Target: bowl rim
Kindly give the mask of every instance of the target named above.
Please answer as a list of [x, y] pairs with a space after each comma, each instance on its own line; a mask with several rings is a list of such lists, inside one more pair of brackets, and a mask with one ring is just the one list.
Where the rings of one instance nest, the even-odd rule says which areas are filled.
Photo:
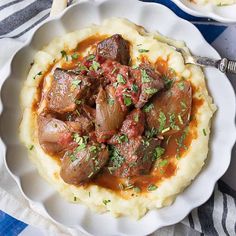
[[[17, 54], [19, 54], [22, 50], [26, 48], [31, 44], [34, 37], [38, 30], [48, 23], [60, 20], [70, 9], [76, 7], [85, 2], [91, 2], [98, 5], [105, 2], [112, 2], [112, 0], [91, 1], [91, 0], [85, 1], [87, 0], [83, 0], [79, 2], [70, 6], [57, 16], [52, 18], [49, 18], [43, 22], [38, 25], [33, 31], [31, 35], [27, 41], [15, 52], [9, 61], [6, 66], [7, 74], [0, 85], [0, 90], [7, 79], [9, 79], [12, 72], [12, 64], [13, 60]], [[3, 141], [0, 136], [0, 152], [4, 159], [5, 165], [8, 171], [16, 182], [20, 190], [23, 195], [29, 202], [34, 204], [43, 209], [47, 213], [45, 206], [41, 203], [33, 200], [28, 197], [24, 192], [21, 186], [19, 177], [12, 172], [8, 166], [6, 159], [6, 155], [7, 145]], [[159, 227], [161, 227], [177, 223], [187, 216], [187, 214], [195, 208], [201, 205], [209, 199], [214, 189], [214, 187], [219, 178], [222, 177], [225, 172], [229, 166], [231, 157], [228, 163], [228, 164], [223, 172], [218, 175], [212, 183], [212, 186], [209, 186], [211, 194], [209, 196], [205, 196], [200, 200], [196, 203], [191, 205], [191, 207], [180, 216], [179, 216], [177, 220], [173, 220], [167, 224]], [[210, 47], [218, 57], [220, 57], [216, 50], [207, 42], [201, 34], [199, 30], [191, 23], [177, 16], [173, 11], [169, 9], [165, 6], [157, 3], [143, 2], [138, 1], [143, 5], [150, 4], [148, 5], [153, 5], [166, 8], [169, 12], [173, 14], [179, 20], [194, 27], [194, 29], [198, 31], [199, 35], [208, 47]], [[236, 136], [236, 126], [234, 122], [234, 130], [235, 136], [231, 135], [232, 139], [227, 142], [229, 147], [228, 151], [230, 156], [231, 156], [232, 149], [235, 142]], [[0, 117], [4, 110], [3, 104], [0, 98]], [[85, 232], [83, 228], [77, 224], [73, 226], [78, 229], [83, 232]], [[61, 224], [48, 214], [47, 215], [54, 223]], [[226, 76], [224, 76], [226, 81], [230, 84], [230, 88], [233, 92], [232, 86]], [[135, 4], [136, 0], [127, 0]], [[158, 229], [156, 228], [148, 233], [151, 233]], [[234, 105], [234, 114], [236, 109]], [[235, 120], [235, 114], [232, 120]], [[123, 235], [122, 233], [119, 235]], [[235, 106], [235, 100], [234, 103]]]

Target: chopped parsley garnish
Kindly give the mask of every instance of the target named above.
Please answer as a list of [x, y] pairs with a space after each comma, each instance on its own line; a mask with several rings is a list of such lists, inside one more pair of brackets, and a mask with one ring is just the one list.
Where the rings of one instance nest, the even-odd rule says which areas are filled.
[[71, 84], [73, 85], [73, 89], [74, 88], [78, 87], [79, 83], [80, 85], [82, 81], [77, 79], [74, 79]]
[[206, 131], [207, 130], [203, 129], [203, 133], [205, 137], [207, 134], [206, 135]]
[[123, 94], [123, 97], [124, 103], [126, 106], [130, 106], [132, 103], [132, 101], [130, 97], [125, 94]]
[[154, 106], [151, 102], [150, 104], [146, 104], [143, 109], [143, 111], [147, 113], [151, 111], [154, 107]]
[[78, 133], [74, 133], [72, 136], [74, 141], [78, 144], [78, 148], [77, 146], [73, 153], [76, 154], [80, 151], [86, 148], [87, 143], [88, 139], [88, 136], [82, 136], [84, 137], [79, 136], [79, 134]]
[[154, 88], [147, 88], [143, 90], [145, 91], [144, 92], [149, 95], [152, 95], [156, 93], [157, 91], [158, 93], [158, 89]]
[[134, 116], [134, 121], [137, 122], [139, 121], [139, 116], [140, 115], [136, 114]]
[[179, 147], [179, 148], [183, 147], [184, 143], [185, 140], [188, 132], [188, 126], [184, 131], [180, 138], [178, 139], [176, 139], [177, 144]]
[[118, 135], [117, 139], [119, 143], [121, 143], [126, 142], [126, 144], [129, 140], [128, 141], [128, 136], [125, 134], [123, 134], [119, 136]]
[[75, 153], [73, 151], [72, 153], [68, 155], [70, 159], [71, 162], [74, 162], [77, 158]]
[[64, 58], [65, 56], [66, 60], [67, 61], [68, 61], [68, 57], [66, 51], [62, 50], [61, 53], [62, 57]]
[[164, 159], [165, 160], [160, 161], [158, 164], [159, 167], [163, 167], [167, 165], [168, 164], [168, 160]]
[[133, 189], [136, 193], [140, 193], [141, 191], [142, 190], [138, 187], [137, 186], [133, 187]]
[[154, 138], [152, 137], [156, 136], [157, 132], [158, 133], [156, 129], [153, 127], [149, 130], [146, 130], [145, 132], [145, 136], [149, 139], [150, 138]]
[[157, 147], [156, 147], [154, 151], [154, 155], [153, 159], [156, 160], [158, 159], [164, 154], [165, 150], [165, 149], [159, 146]]
[[78, 152], [86, 148], [86, 144], [84, 143], [80, 144], [76, 149], [75, 148], [76, 152]]
[[30, 152], [32, 149], [33, 151], [34, 145], [30, 145], [29, 148]]
[[103, 201], [104, 205], [106, 205], [112, 201], [110, 200], [108, 200], [104, 199]]
[[179, 125], [178, 127], [175, 123], [175, 115], [173, 112], [169, 117], [170, 124], [170, 128], [174, 130], [180, 130]]
[[88, 61], [92, 61], [95, 57], [95, 55], [91, 54], [88, 56], [87, 56], [86, 60]]
[[164, 113], [162, 111], [161, 113], [160, 111], [158, 120], [159, 122], [159, 132], [163, 132], [161, 131], [164, 129], [166, 122], [166, 117]]
[[142, 69], [141, 72], [141, 77], [142, 83], [147, 83], [152, 81], [152, 78], [147, 74], [146, 70]]
[[38, 75], [39, 76], [42, 75], [42, 71], [38, 72], [33, 78], [34, 81]]
[[118, 74], [117, 77], [117, 82], [121, 84], [126, 84], [126, 80], [124, 78], [121, 74]]
[[72, 60], [74, 60], [78, 59], [78, 54], [77, 53], [73, 53], [71, 56]]
[[112, 98], [108, 98], [108, 100], [107, 101], [110, 106], [113, 106], [114, 104], [114, 99]]
[[121, 155], [119, 151], [115, 146], [111, 145], [109, 146], [110, 150], [109, 149], [110, 153], [110, 157], [111, 167], [109, 170], [110, 172], [117, 169], [121, 167], [125, 160], [123, 156]]
[[88, 71], [88, 69], [84, 64], [83, 66], [80, 62], [78, 65], [78, 70], [81, 71], [85, 71], [83, 70]]
[[134, 65], [133, 64], [132, 69], [138, 69], [140, 67], [138, 65]]
[[137, 93], [139, 89], [138, 85], [134, 84], [133, 83], [131, 88], [133, 92]]
[[158, 187], [154, 184], [150, 184], [147, 188], [148, 191], [153, 191], [157, 189]]
[[172, 86], [173, 80], [168, 78], [165, 74], [162, 78], [163, 78], [164, 82], [166, 88], [170, 88]]
[[184, 90], [185, 89], [185, 85], [183, 81], [181, 81], [178, 83], [178, 87], [180, 90]]
[[97, 71], [100, 67], [100, 63], [98, 63], [98, 62], [94, 60], [92, 63], [92, 66], [91, 66], [94, 71]]
[[97, 147], [93, 145], [94, 146], [91, 146], [89, 147], [89, 151], [92, 152], [96, 153], [97, 151]]
[[138, 49], [139, 54], [140, 53], [145, 53], [150, 51], [146, 49], [145, 49]]

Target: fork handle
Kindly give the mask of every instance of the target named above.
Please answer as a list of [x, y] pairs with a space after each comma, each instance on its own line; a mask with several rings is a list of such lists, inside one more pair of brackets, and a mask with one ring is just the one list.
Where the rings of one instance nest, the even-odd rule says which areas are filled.
[[218, 68], [221, 72], [225, 73], [229, 73], [236, 74], [236, 61], [230, 60], [226, 59], [228, 58], [224, 58], [218, 61]]

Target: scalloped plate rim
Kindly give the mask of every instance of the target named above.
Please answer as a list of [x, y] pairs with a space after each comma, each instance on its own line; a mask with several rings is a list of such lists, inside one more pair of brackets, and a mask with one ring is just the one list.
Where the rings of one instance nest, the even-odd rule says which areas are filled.
[[[34, 32], [28, 40], [16, 51], [14, 55], [11, 59], [10, 66], [10, 68], [8, 68], [8, 74], [5, 78], [2, 84], [6, 81], [5, 80], [9, 78], [12, 70], [12, 62], [15, 56], [24, 49], [31, 44], [35, 34], [36, 34], [39, 29], [49, 22], [60, 20], [64, 16], [66, 12], [75, 7], [81, 3], [76, 4], [69, 7], [62, 13], [56, 17], [52, 19], [48, 19], [44, 22], [39, 25], [34, 31]], [[8, 171], [11, 175], [13, 177], [25, 198], [30, 202], [37, 203], [35, 204], [42, 203], [35, 201], [31, 200], [24, 192], [20, 185], [20, 178], [11, 171], [7, 164], [6, 159], [6, 155], [7, 145], [2, 141], [4, 140], [0, 139], [0, 150], [2, 155], [3, 153], [5, 165]], [[176, 223], [180, 221], [194, 208], [204, 203], [210, 196], [205, 195], [201, 200], [201, 201], [196, 202], [187, 208], [189, 209], [183, 213], [182, 214], [178, 219], [174, 219], [166, 224], [159, 225], [158, 228], [168, 225]], [[227, 160], [229, 160], [227, 164], [223, 173], [219, 173], [216, 179], [212, 182], [213, 187], [212, 185], [210, 192], [212, 193], [214, 188], [214, 186], [217, 181], [224, 173], [227, 169], [230, 163], [230, 158]], [[234, 143], [235, 139], [235, 135], [234, 134], [234, 138], [232, 134], [232, 142], [230, 139], [228, 142], [229, 149], [227, 151], [231, 153]], [[161, 5], [163, 8], [163, 4], [149, 3], [142, 2], [143, 5], [150, 4], [155, 4], [156, 6]], [[201, 36], [211, 49], [212, 50], [219, 56], [219, 55], [215, 50], [215, 49], [210, 46], [201, 35]], [[0, 103], [1, 113], [4, 111], [2, 101]], [[157, 229], [156, 227], [155, 229], [149, 230], [148, 233], [151, 233]], [[179, 20], [181, 19], [184, 23], [188, 22], [180, 18], [175, 15]], [[58, 222], [52, 218], [48, 213], [49, 218], [56, 222]], [[42, 206], [46, 213], [47, 211], [44, 205], [42, 205]], [[81, 228], [81, 226], [77, 225], [76, 224], [75, 228]], [[108, 1], [104, 0], [97, 4], [103, 3]], [[119, 235], [123, 235], [123, 233], [119, 232], [115, 232], [121, 234]], [[234, 125], [234, 130], [236, 130], [235, 123]], [[168, 10], [174, 14], [171, 10], [168, 9]], [[82, 1], [82, 3], [86, 2], [87, 1]], [[196, 28], [195, 26], [195, 30], [197, 30]], [[180, 193], [179, 198], [181, 195]], [[232, 85], [231, 88], [232, 90]]]

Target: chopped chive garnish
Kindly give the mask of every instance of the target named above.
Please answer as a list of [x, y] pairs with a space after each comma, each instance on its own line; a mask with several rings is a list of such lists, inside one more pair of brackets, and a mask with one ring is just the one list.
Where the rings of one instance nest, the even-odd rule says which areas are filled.
[[68, 57], [66, 52], [67, 51], [63, 50], [62, 49], [61, 54], [64, 59], [65, 56], [66, 60], [67, 61], [68, 61]]
[[29, 148], [30, 152], [32, 149], [33, 151], [34, 145], [30, 145]]
[[165, 133], [169, 131], [170, 129], [170, 127], [168, 127], [164, 129], [160, 132], [162, 133]]
[[156, 185], [152, 184], [150, 184], [147, 188], [148, 191], [153, 191], [157, 189], [158, 187]]
[[207, 130], [203, 129], [203, 133], [205, 137], [207, 134], [206, 135], [206, 131]]
[[104, 199], [103, 201], [104, 205], [106, 205], [112, 201], [110, 200], [108, 200]]
[[145, 49], [138, 49], [139, 54], [140, 53], [145, 53], [150, 51], [146, 49]]
[[183, 125], [183, 121], [181, 115], [178, 115], [178, 118], [181, 125]]
[[38, 75], [39, 76], [42, 75], [42, 71], [38, 72], [33, 78], [34, 81]]

